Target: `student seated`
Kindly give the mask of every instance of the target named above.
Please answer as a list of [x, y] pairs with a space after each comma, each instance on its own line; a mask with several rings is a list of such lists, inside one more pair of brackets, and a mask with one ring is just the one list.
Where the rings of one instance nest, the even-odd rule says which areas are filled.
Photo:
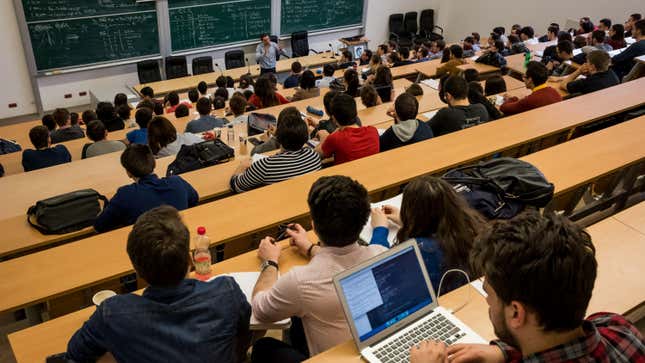
[[[585, 94], [593, 92], [617, 85], [621, 82], [613, 71], [609, 69], [610, 59], [608, 54], [604, 51], [596, 50], [587, 55], [587, 62], [574, 71], [572, 74], [563, 79], [560, 88], [571, 94]], [[586, 75], [585, 79], [576, 79], [581, 75]]]
[[172, 176], [165, 178], [158, 178], [154, 171], [156, 164], [154, 157], [149, 147], [145, 145], [132, 144], [128, 146], [122, 154], [120, 159], [128, 177], [132, 179], [135, 183], [120, 187], [96, 220], [93, 228], [100, 233], [133, 224], [142, 213], [163, 205], [169, 205], [181, 210], [196, 206], [199, 200], [198, 194], [192, 186], [179, 176]]
[[423, 88], [417, 83], [413, 83], [405, 89], [405, 93], [409, 94], [415, 97], [423, 96], [424, 94]]
[[231, 122], [233, 125], [243, 123], [241, 124], [246, 124], [248, 121], [248, 116], [245, 114], [247, 106], [247, 101], [245, 97], [239, 94], [234, 94], [231, 98], [229, 102], [229, 107], [232, 114], [234, 118]]
[[635, 58], [640, 56], [645, 55], [645, 20], [638, 20], [633, 27], [633, 36], [636, 42], [632, 44], [626, 49], [612, 58], [613, 68], [620, 80], [631, 71], [635, 63]]
[[545, 65], [550, 75], [556, 77], [564, 76], [570, 73], [575, 69], [569, 64], [573, 56], [573, 52], [574, 46], [572, 42], [567, 40], [558, 42], [557, 49], [558, 60], [553, 59]]
[[414, 60], [410, 60], [410, 49], [407, 47], [402, 47], [399, 52], [399, 60], [396, 62], [394, 62], [393, 67], [395, 67], [407, 65], [415, 63]]
[[189, 122], [186, 126], [185, 133], [191, 133], [196, 134], [222, 127], [227, 123], [227, 120], [215, 117], [210, 114], [212, 109], [211, 106], [211, 101], [205, 97], [201, 97], [196, 104], [196, 108], [199, 113], [200, 117], [196, 119]]
[[200, 96], [203, 97], [207, 97], [208, 95], [208, 86], [206, 82], [204, 81], [200, 81], [197, 86], [197, 91], [198, 91]]
[[283, 86], [285, 89], [297, 87], [299, 83], [302, 72], [303, 71], [301, 63], [298, 61], [294, 61], [291, 65], [291, 73], [287, 79], [284, 82]]
[[323, 78], [319, 80], [316, 80], [316, 87], [330, 87], [331, 81], [332, 83], [335, 79], [334, 75], [335, 71], [335, 67], [331, 64], [327, 64], [323, 66]]
[[[235, 92], [234, 85], [234, 80], [231, 78], [229, 81], [229, 77], [221, 75], [216, 79], [216, 86], [218, 89], [221, 88], [225, 89], [227, 92], [227, 97], [224, 99], [226, 100]], [[231, 83], [232, 80], [232, 85]]]
[[369, 85], [364, 85], [361, 89], [360, 93], [361, 101], [366, 108], [373, 107], [383, 103], [382, 102], [377, 92], [373, 86]]
[[583, 52], [588, 53], [594, 50], [602, 50], [608, 52], [613, 50], [612, 46], [605, 42], [606, 40], [606, 36], [604, 31], [596, 30], [591, 33], [591, 43], [588, 47], [583, 47]]
[[485, 82], [485, 86], [484, 87], [486, 96], [490, 96], [506, 92], [507, 90], [506, 84], [504, 78], [501, 76], [497, 75], [488, 78]]
[[489, 117], [489, 121], [496, 120], [503, 117], [502, 113], [498, 110], [495, 104], [488, 98], [484, 94], [484, 89], [480, 83], [476, 81], [468, 82], [468, 100], [471, 105], [480, 104], [484, 106], [487, 112]]
[[535, 34], [534, 29], [530, 26], [525, 26], [520, 30], [519, 35], [521, 41], [528, 45], [538, 44], [539, 42], [537, 38], [535, 38]]
[[255, 85], [255, 92], [248, 101], [251, 104], [257, 109], [275, 106], [288, 103], [290, 102], [287, 99], [277, 92], [275, 91], [274, 86], [267, 74], [258, 78]]
[[[471, 208], [461, 196], [457, 194], [451, 185], [439, 178], [423, 176], [413, 180], [405, 187], [400, 208], [389, 205], [372, 209], [371, 218], [373, 232], [370, 245], [378, 244], [390, 249], [388, 234], [388, 221], [395, 224], [399, 229], [393, 246], [413, 239], [417, 242], [433, 287], [438, 288], [441, 279], [447, 270], [460, 269], [468, 273], [472, 279], [474, 275], [469, 260], [469, 255], [476, 237], [487, 225], [481, 214]], [[436, 294], [444, 294], [466, 283], [462, 276], [455, 277], [447, 275], [444, 288]]]
[[67, 109], [59, 108], [53, 112], [52, 116], [58, 128], [51, 132], [51, 140], [52, 144], [68, 141], [85, 137], [85, 134], [81, 128], [77, 125], [73, 126], [71, 123], [70, 114]]
[[156, 116], [150, 122], [148, 126], [148, 144], [154, 156], [158, 158], [167, 156], [176, 155], [180, 150], [182, 145], [190, 145], [201, 142], [203, 141], [202, 137], [191, 133], [178, 133], [175, 127], [166, 117]]
[[341, 56], [337, 63], [335, 67], [337, 69], [345, 69], [349, 67], [353, 67], [356, 63], [353, 61], [353, 57], [350, 51], [346, 50], [345, 50], [341, 52]]
[[431, 43], [431, 46], [429, 50], [429, 54], [428, 56], [429, 60], [438, 59], [442, 57], [443, 56], [443, 52], [446, 47], [446, 42], [442, 39], [441, 39]]
[[131, 119], [132, 111], [131, 107], [128, 105], [121, 105], [116, 108], [116, 110], [117, 116], [122, 119], [126, 128], [131, 128], [136, 127], [136, 123], [135, 121]]
[[384, 65], [382, 65], [377, 68], [376, 72], [373, 76], [369, 76], [365, 83], [373, 86], [378, 92], [380, 97], [383, 102], [390, 102], [393, 96], [394, 92], [393, 81], [392, 74], [390, 68]]
[[238, 88], [234, 91], [243, 93], [249, 89], [252, 93], [254, 89], [254, 83], [253, 79], [250, 75], [246, 74], [240, 77], [240, 82], [239, 80]]
[[239, 286], [232, 277], [219, 277], [209, 282], [204, 282], [186, 277], [192, 266], [190, 259], [190, 234], [176, 209], [169, 206], [163, 206], [151, 210], [140, 217], [129, 234], [127, 242], [127, 252], [133, 267], [139, 277], [149, 285], [142, 294], [121, 294], [105, 300], [96, 309], [87, 322], [73, 335], [68, 344], [66, 358], [78, 362], [96, 361], [107, 352], [111, 353], [117, 361], [178, 361], [189, 362], [206, 361], [234, 363], [244, 360], [251, 337], [249, 327], [251, 308]]
[[447, 347], [443, 344], [423, 342], [411, 349], [411, 363], [444, 362], [449, 360], [435, 358], [453, 356], [451, 361], [470, 362], [538, 362], [561, 363], [584, 362], [645, 362], [645, 345], [638, 329], [620, 315], [603, 312], [584, 317], [591, 299], [598, 268], [592, 237], [580, 227], [562, 216], [549, 213], [543, 216], [538, 211], [527, 211], [510, 220], [498, 221], [475, 241], [471, 255], [472, 265], [483, 274], [489, 316], [498, 339], [488, 344], [458, 344]]
[[[340, 93], [332, 90], [332, 91], [327, 92], [323, 98], [323, 103], [325, 115], [329, 118], [325, 120], [316, 120], [308, 116], [305, 120], [308, 124], [310, 128], [310, 139], [318, 139], [318, 131], [325, 130], [329, 134], [333, 133], [338, 127], [335, 121], [334, 123], [331, 109], [331, 105], [334, 98]], [[364, 86], [363, 89], [366, 87], [368, 86]]]
[[174, 114], [176, 119], [181, 119], [179, 118], [187, 117], [190, 115], [190, 111], [186, 105], [185, 104], [181, 104], [176, 107]]
[[560, 31], [559, 24], [555, 23], [551, 23], [547, 30], [546, 34], [538, 39], [540, 43], [548, 42], [556, 40], [559, 32]]
[[630, 15], [624, 25], [625, 32], [624, 36], [627, 38], [628, 37], [632, 37], [634, 36], [633, 32], [635, 23], [638, 21], [642, 19], [642, 15], [639, 13], [635, 13]]
[[[360, 82], [357, 70], [350, 68], [344, 72], [343, 77], [344, 84], [343, 89], [344, 93], [349, 95], [353, 97], [360, 97]], [[333, 82], [331, 88], [336, 89]]]
[[465, 79], [468, 83], [475, 81], [478, 81], [480, 76], [479, 71], [475, 69], [470, 68], [465, 70], [464, 69], [463, 75]]
[[417, 52], [417, 58], [416, 62], [418, 63], [425, 62], [430, 60], [429, 53], [429, 49], [424, 46], [422, 46]]
[[524, 42], [521, 41], [518, 37], [514, 35], [510, 35], [508, 38], [508, 50], [505, 55], [523, 54], [529, 52], [529, 50]]
[[433, 134], [431, 129], [427, 124], [416, 119], [418, 113], [419, 103], [415, 97], [407, 93], [403, 93], [397, 97], [394, 106], [394, 114], [395, 124], [386, 130], [379, 138], [380, 152], [386, 151], [432, 138]]
[[299, 86], [296, 91], [291, 100], [293, 101], [297, 101], [320, 96], [320, 89], [316, 87], [315, 83], [315, 76], [313, 72], [309, 70], [305, 70], [302, 74], [299, 81]]
[[[166, 96], [165, 101], [166, 113], [174, 113], [176, 108], [180, 105], [180, 99], [178, 93], [174, 91], [172, 91]], [[192, 104], [188, 103], [190, 102], [181, 102], [181, 104], [186, 104], [187, 108], [192, 108]]]
[[[551, 45], [545, 48], [543, 52], [543, 56], [542, 57], [541, 62], [546, 65], [552, 61], [556, 61], [561, 64], [563, 61], [558, 54], [558, 49], [557, 45]], [[564, 41], [568, 41], [572, 43], [572, 38], [570, 33], [563, 31], [558, 32], [557, 42], [559, 43]], [[571, 48], [573, 50], [573, 44]]]
[[45, 126], [38, 125], [32, 128], [29, 133], [29, 138], [35, 149], [36, 150], [28, 149], [24, 150], [22, 156], [22, 165], [25, 172], [49, 167], [65, 163], [71, 162], [71, 156], [67, 148], [61, 144], [51, 148], [51, 139], [49, 131]]
[[364, 49], [360, 56], [359, 63], [360, 66], [364, 66], [368, 64], [369, 64], [371, 57], [372, 59], [373, 53], [372, 51], [368, 49]]
[[320, 155], [305, 145], [308, 140], [308, 128], [299, 111], [294, 107], [289, 107], [281, 111], [278, 118], [275, 136], [280, 147], [280, 152], [274, 155], [266, 157], [251, 163], [250, 159], [242, 161], [240, 165], [230, 180], [231, 189], [237, 193], [248, 191], [259, 187], [276, 183], [315, 171], [320, 170], [322, 166]]
[[624, 35], [624, 26], [621, 24], [614, 24], [609, 31], [609, 35], [607, 39], [607, 43], [614, 49], [621, 49], [627, 46]]
[[262, 338], [254, 344], [251, 361], [255, 363], [262, 362], [299, 362], [351, 339], [351, 334], [332, 281], [333, 276], [387, 250], [380, 245], [361, 246], [357, 242], [360, 233], [369, 216], [370, 208], [367, 191], [362, 185], [345, 176], [320, 177], [312, 186], [308, 198], [313, 228], [319, 244], [311, 243], [302, 225], [294, 224], [287, 232], [297, 250], [310, 261], [307, 265], [295, 267], [279, 277], [278, 268], [282, 247], [269, 237], [262, 240], [258, 252], [260, 259], [264, 261], [261, 274], [253, 290], [252, 309], [255, 317], [262, 322], [272, 322], [291, 317], [301, 318], [303, 330], [296, 333], [292, 325], [292, 342], [304, 341], [302, 334], [306, 339], [306, 346], [292, 346], [272, 338]]
[[192, 89], [188, 91], [188, 98], [191, 103], [194, 104], [197, 102], [200, 97], [199, 91], [196, 89]]
[[54, 118], [51, 114], [46, 114], [42, 117], [41, 122], [41, 124], [46, 127], [50, 132], [55, 130], [56, 128], [56, 122]]
[[220, 97], [218, 98], [222, 98], [226, 103], [226, 100], [228, 100], [230, 95], [228, 89], [224, 87], [217, 87], [215, 91], [212, 98], [214, 99]]
[[356, 124], [357, 116], [357, 106], [354, 98], [346, 94], [339, 94], [333, 98], [331, 105], [331, 113], [335, 121], [339, 128], [331, 134], [325, 130], [319, 130], [317, 135], [321, 143], [315, 148], [322, 156], [325, 159], [333, 156], [335, 165], [358, 159], [375, 154], [379, 152], [379, 137], [377, 129], [371, 126], [359, 126]]
[[135, 120], [140, 129], [131, 131], [126, 134], [126, 138], [129, 144], [140, 144], [147, 145], [147, 128], [149, 123], [152, 119], [153, 115], [151, 110], [147, 107], [143, 107], [138, 109], [135, 114]]
[[[475, 55], [475, 53], [479, 52], [481, 49], [475, 42], [474, 38], [472, 36], [469, 36], [465, 37], [462, 44], [463, 44], [464, 56], [466, 56], [471, 57]], [[468, 55], [465, 54], [467, 53]]]
[[476, 60], [477, 63], [481, 63], [489, 65], [500, 68], [506, 66], [507, 62], [503, 55], [501, 53], [504, 49], [504, 42], [498, 40], [493, 42], [493, 43], [485, 53]]
[[462, 72], [458, 67], [467, 63], [463, 58], [463, 48], [455, 43], [448, 48], [449, 52], [449, 60], [436, 69], [436, 77], [441, 77], [445, 75], [458, 75]]
[[125, 125], [124, 120], [117, 115], [115, 107], [111, 103], [107, 102], [99, 102], [97, 106], [96, 112], [99, 120], [102, 121], [108, 131], [110, 132], [124, 129]]
[[92, 142], [83, 146], [81, 158], [84, 159], [123, 150], [127, 147], [122, 141], [112, 140], [108, 140], [108, 132], [103, 124], [99, 119], [91, 122], [87, 125], [87, 136]]
[[612, 25], [612, 21], [611, 20], [607, 18], [604, 18], [600, 20], [596, 29], [606, 33], [607, 32], [609, 31]]
[[493, 28], [493, 33], [497, 34], [499, 37], [499, 41], [500, 39], [503, 43], [507, 43], [508, 42], [508, 38], [505, 34], [505, 28], [501, 26], [500, 26]]
[[551, 87], [547, 86], [548, 74], [546, 67], [542, 63], [535, 61], [530, 61], [523, 78], [526, 88], [532, 90], [531, 94], [521, 99], [517, 97], [510, 97], [504, 94], [504, 103], [500, 106], [500, 111], [507, 115], [511, 115], [519, 113], [558, 102], [562, 100], [560, 93]]
[[589, 17], [582, 17], [579, 22], [580, 28], [576, 31], [576, 35], [579, 35], [591, 33], [595, 28], [594, 24], [593, 23], [590, 19]]
[[456, 76], [451, 76], [446, 79], [441, 88], [441, 93], [449, 107], [440, 109], [427, 123], [431, 128], [435, 137], [440, 136], [489, 121], [489, 116], [485, 107], [480, 104], [470, 104], [468, 97], [468, 85], [462, 77]]

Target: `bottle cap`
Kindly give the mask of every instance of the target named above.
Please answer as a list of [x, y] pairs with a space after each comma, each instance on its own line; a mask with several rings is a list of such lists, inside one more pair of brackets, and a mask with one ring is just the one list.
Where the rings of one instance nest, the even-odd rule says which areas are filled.
[[201, 227], [198, 227], [197, 231], [198, 235], [205, 235], [206, 231], [205, 227], [199, 226]]

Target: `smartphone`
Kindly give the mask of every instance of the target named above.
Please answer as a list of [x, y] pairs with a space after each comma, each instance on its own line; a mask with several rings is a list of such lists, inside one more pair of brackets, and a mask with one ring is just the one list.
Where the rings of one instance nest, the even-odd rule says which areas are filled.
[[263, 144], [264, 142], [255, 138], [250, 138], [246, 140], [252, 144], [252, 145], [257, 146]]
[[66, 353], [60, 353], [52, 355], [51, 355], [46, 358], [46, 363], [68, 363], [73, 361], [67, 359], [66, 357]]

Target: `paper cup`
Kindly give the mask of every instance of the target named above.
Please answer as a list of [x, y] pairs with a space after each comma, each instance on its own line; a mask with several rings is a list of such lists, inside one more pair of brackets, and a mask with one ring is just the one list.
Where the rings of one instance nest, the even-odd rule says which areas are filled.
[[104, 301], [109, 298], [114, 296], [117, 295], [114, 291], [108, 290], [98, 291], [93, 297], [92, 300], [95, 305], [98, 306]]

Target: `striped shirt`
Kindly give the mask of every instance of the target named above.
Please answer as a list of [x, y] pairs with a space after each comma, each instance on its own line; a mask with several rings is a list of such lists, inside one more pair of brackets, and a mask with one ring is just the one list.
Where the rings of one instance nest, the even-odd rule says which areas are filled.
[[320, 170], [322, 166], [321, 158], [317, 152], [310, 148], [305, 147], [297, 151], [287, 151], [255, 161], [246, 171], [231, 178], [230, 184], [233, 191], [239, 193], [293, 178], [308, 173], [315, 171]]

